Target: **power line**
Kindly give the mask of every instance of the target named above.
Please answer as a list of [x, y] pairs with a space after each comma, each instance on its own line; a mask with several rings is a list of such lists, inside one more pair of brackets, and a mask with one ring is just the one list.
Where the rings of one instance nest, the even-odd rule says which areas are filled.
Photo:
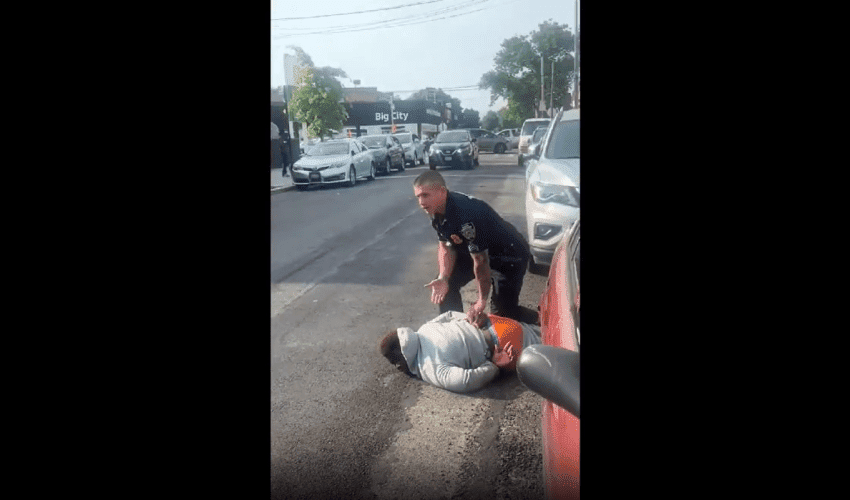
[[[466, 15], [484, 10], [490, 7], [483, 7], [481, 8], [448, 16], [434, 18], [435, 12], [427, 13], [417, 17], [402, 18], [398, 19], [399, 23], [395, 24], [377, 23], [364, 27], [358, 27], [363, 25], [355, 25], [348, 27], [342, 27], [338, 30], [330, 29], [323, 31], [319, 31], [304, 33], [283, 34], [272, 37], [278, 39], [287, 37], [318, 34], [322, 35], [374, 30], [407, 26], [418, 24], [422, 24]], [[441, 13], [459, 9], [477, 2], [471, 2], [468, 4], [444, 9]], [[483, 3], [490, 0], [482, 0], [477, 3]]]
[[295, 20], [312, 19], [317, 18], [339, 16], [357, 14], [381, 11], [390, 10], [419, 5], [434, 3], [443, 1], [445, 0], [431, 0], [420, 2], [376, 9], [343, 13], [330, 14], [311, 16], [300, 17], [280, 18], [271, 19], [272, 21], [291, 20]]
[[432, 18], [434, 16], [461, 9], [467, 6], [473, 5], [477, 2], [485, 2], [490, 0], [471, 0], [463, 4], [450, 6], [424, 13], [420, 13], [412, 15], [377, 21], [372, 21], [363, 23], [343, 25], [317, 27], [313, 26], [301, 27], [296, 26], [292, 27], [288, 26], [272, 26], [271, 29], [281, 29], [293, 31], [304, 30], [315, 30], [320, 29], [325, 31], [307, 34], [326, 33], [341, 33], [349, 31], [357, 31], [357, 28], [367, 27], [368, 29], [372, 29], [383, 24], [386, 25], [397, 22], [416, 21], [422, 19]]

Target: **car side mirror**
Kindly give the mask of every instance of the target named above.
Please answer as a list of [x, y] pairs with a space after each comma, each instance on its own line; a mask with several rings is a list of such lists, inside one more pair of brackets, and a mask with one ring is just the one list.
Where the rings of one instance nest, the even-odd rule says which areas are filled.
[[577, 352], [554, 346], [535, 344], [524, 348], [517, 362], [517, 372], [519, 380], [529, 389], [566, 410], [580, 419], [580, 356]]
[[355, 156], [355, 152], [353, 151], [351, 151], [351, 156]]
[[477, 142], [477, 140], [474, 136], [471, 140], [471, 142]]

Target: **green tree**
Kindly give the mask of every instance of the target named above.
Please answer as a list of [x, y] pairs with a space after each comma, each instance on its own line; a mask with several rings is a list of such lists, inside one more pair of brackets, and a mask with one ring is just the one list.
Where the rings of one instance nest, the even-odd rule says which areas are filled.
[[[494, 59], [494, 69], [482, 75], [478, 85], [491, 91], [491, 104], [500, 96], [509, 102], [503, 118], [512, 122], [520, 122], [534, 116], [540, 104], [541, 77], [545, 88], [545, 108], [549, 107], [550, 98], [556, 108], [560, 105], [570, 90], [574, 68], [574, 58], [569, 52], [574, 49], [575, 37], [566, 25], [557, 24], [550, 19], [538, 25], [539, 29], [526, 36], [515, 36], [503, 41], [500, 50]], [[552, 84], [552, 66], [554, 60], [555, 87]], [[541, 75], [541, 55], [543, 59], [543, 72]]]
[[449, 102], [451, 105], [452, 114], [458, 116], [458, 119], [451, 122], [447, 125], [450, 129], [463, 128], [461, 124], [463, 121], [463, 108], [460, 103], [460, 100], [451, 96], [440, 89], [427, 88], [416, 92], [410, 96], [407, 100], [425, 100], [439, 103], [444, 105]]
[[290, 114], [298, 121], [305, 124], [308, 137], [323, 138], [331, 135], [331, 130], [340, 130], [348, 115], [342, 102], [343, 98], [342, 86], [336, 77], [348, 78], [346, 74], [342, 69], [327, 67], [316, 68], [311, 59], [300, 47], [290, 46], [296, 52], [298, 60], [298, 67], [295, 73], [295, 84], [289, 104]]
[[463, 109], [461, 105], [460, 100], [451, 96], [440, 89], [426, 89], [428, 88], [417, 91], [406, 100], [424, 100], [433, 101], [435, 100], [439, 103], [452, 103], [451, 109], [458, 114], [462, 113]]
[[495, 112], [491, 110], [487, 112], [481, 120], [481, 128], [492, 131], [496, 131], [496, 129], [500, 127], [500, 119], [499, 115]]
[[520, 118], [514, 114], [508, 115], [508, 106], [499, 110], [498, 115], [500, 116], [502, 125], [501, 124], [501, 128], [505, 129], [512, 128], [520, 128], [525, 118]]

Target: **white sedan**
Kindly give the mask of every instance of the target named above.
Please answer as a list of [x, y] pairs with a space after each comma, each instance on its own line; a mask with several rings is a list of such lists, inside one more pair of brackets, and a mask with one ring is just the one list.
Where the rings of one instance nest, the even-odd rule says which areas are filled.
[[424, 164], [425, 158], [424, 147], [417, 135], [407, 132], [409, 133], [398, 133], [392, 135], [397, 138], [398, 138], [404, 148], [405, 162], [409, 162], [413, 165], [420, 164]]
[[305, 155], [295, 162], [292, 169], [293, 181], [299, 190], [304, 190], [313, 185], [320, 185], [338, 183], [346, 183], [350, 186], [354, 186], [358, 178], [366, 178], [372, 181], [375, 177], [376, 169], [372, 153], [358, 138], [332, 140], [318, 143], [306, 149]]
[[542, 141], [539, 152], [539, 157], [528, 164], [525, 207], [527, 219], [527, 231], [534, 266], [549, 266], [556, 247], [564, 233], [568, 232], [580, 214], [580, 130], [579, 109], [559, 112]]

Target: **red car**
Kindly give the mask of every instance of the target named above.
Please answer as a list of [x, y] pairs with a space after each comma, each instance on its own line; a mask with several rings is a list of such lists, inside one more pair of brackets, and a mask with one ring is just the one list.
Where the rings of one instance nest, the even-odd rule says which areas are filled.
[[542, 336], [542, 345], [534, 345], [524, 349], [517, 363], [517, 371], [520, 381], [528, 388], [544, 397], [542, 412], [543, 458], [546, 498], [580, 498], [580, 376], [579, 372], [580, 316], [580, 220], [577, 220], [558, 245], [550, 266], [548, 282], [540, 301], [540, 321]]

